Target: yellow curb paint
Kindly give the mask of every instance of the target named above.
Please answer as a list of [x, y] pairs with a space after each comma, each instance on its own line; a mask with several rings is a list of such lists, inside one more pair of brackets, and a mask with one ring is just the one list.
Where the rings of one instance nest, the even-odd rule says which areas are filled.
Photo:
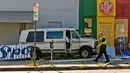
[[130, 65], [128, 64], [119, 64], [120, 67], [129, 67]]
[[104, 63], [97, 63], [96, 65], [99, 67], [104, 67]]
[[105, 67], [111, 63], [97, 63], [96, 65], [99, 67]]
[[[30, 64], [27, 65], [29, 66], [35, 66], [34, 63], [30, 63]], [[42, 66], [40, 64], [36, 63], [36, 66]]]
[[[26, 65], [28, 66], [35, 66], [34, 63], [34, 61], [32, 60], [27, 60], [27, 62], [30, 63]], [[37, 61], [36, 66], [40, 66], [42, 65], [38, 62], [40, 61]]]
[[46, 68], [56, 68], [56, 66], [54, 65], [48, 65], [50, 66], [46, 66]]
[[82, 65], [77, 67], [80, 69], [84, 69], [88, 67], [87, 65]]

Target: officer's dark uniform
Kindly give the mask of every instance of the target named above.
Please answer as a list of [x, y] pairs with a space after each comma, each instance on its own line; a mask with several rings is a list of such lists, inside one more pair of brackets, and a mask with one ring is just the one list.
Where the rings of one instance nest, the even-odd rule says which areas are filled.
[[97, 62], [102, 55], [103, 53], [105, 55], [106, 61], [107, 62], [109, 62], [109, 58], [106, 51], [107, 43], [106, 45], [106, 40], [104, 36], [102, 36], [99, 42], [102, 42], [102, 45], [100, 47], [99, 53], [97, 57], [94, 61], [96, 61]]

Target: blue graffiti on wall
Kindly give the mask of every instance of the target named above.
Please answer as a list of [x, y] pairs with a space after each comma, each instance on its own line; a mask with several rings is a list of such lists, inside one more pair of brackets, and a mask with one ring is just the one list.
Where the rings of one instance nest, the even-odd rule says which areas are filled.
[[[9, 59], [13, 59], [14, 57], [20, 55], [18, 56], [24, 55], [22, 56], [29, 55], [29, 57], [31, 57], [32, 49], [31, 50], [32, 46], [30, 45], [31, 46], [21, 47], [19, 47], [23, 45], [21, 45], [18, 47], [12, 47], [8, 46], [4, 45], [6, 46], [1, 46], [0, 48], [0, 52], [1, 54], [0, 59], [4, 59], [7, 58], [7, 55]], [[9, 53], [9, 57], [8, 55]], [[27, 58], [26, 56], [25, 58]], [[17, 46], [17, 45], [16, 44], [16, 46]]]

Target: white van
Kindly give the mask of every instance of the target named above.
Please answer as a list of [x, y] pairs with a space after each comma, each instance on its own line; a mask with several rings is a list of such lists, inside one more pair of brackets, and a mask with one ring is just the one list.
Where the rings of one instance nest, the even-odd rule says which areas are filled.
[[[41, 54], [49, 54], [51, 53], [50, 42], [53, 40], [54, 41], [53, 54], [64, 54], [68, 53], [66, 51], [66, 34], [69, 34], [70, 36], [70, 44], [71, 42], [70, 50], [69, 50], [71, 54], [81, 54], [79, 55], [83, 58], [87, 58], [92, 56], [92, 54], [96, 52], [96, 39], [90, 38], [81, 38], [76, 30], [77, 29], [71, 28], [44, 28], [42, 29], [36, 29], [36, 49], [38, 50], [35, 50], [39, 52], [36, 53], [38, 58], [39, 57], [40, 57]], [[23, 30], [21, 33], [19, 43], [22, 44], [30, 44], [34, 45], [34, 29], [31, 29], [27, 30]]]

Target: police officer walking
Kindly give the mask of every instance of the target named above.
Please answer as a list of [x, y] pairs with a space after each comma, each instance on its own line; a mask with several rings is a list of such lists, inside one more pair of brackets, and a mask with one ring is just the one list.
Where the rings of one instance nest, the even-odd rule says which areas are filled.
[[97, 57], [95, 57], [97, 58], [92, 61], [98, 62], [99, 58], [103, 55], [101, 54], [104, 54], [106, 59], [105, 63], [111, 62], [110, 61], [108, 55], [106, 51], [107, 44], [106, 41], [105, 37], [104, 37], [102, 32], [100, 32], [99, 35], [100, 38], [98, 47], [100, 47], [100, 49]]

